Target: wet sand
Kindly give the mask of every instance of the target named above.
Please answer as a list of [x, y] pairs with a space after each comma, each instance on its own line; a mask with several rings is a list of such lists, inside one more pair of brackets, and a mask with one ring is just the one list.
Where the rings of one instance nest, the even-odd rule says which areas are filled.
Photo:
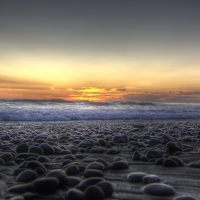
[[131, 200], [164, 199], [169, 200], [176, 199], [181, 200], [200, 199], [200, 154], [199, 150], [200, 144], [200, 121], [196, 120], [134, 120], [130, 121], [82, 121], [60, 122], [18, 122], [0, 123], [0, 199], [59, 199], [63, 200], [68, 199], [112, 199]]

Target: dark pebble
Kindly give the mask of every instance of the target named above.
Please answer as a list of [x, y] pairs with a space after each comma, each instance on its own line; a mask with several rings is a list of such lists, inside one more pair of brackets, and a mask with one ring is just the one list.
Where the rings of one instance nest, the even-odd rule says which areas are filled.
[[85, 190], [84, 195], [84, 199], [89, 200], [103, 200], [105, 197], [104, 193], [100, 187], [96, 186], [90, 186]]
[[66, 194], [66, 200], [84, 200], [84, 193], [82, 191], [72, 188], [74, 189], [69, 189]]
[[135, 183], [142, 182], [143, 177], [144, 177], [148, 174], [141, 172], [133, 172], [127, 175], [127, 180], [130, 182]]
[[35, 171], [31, 170], [26, 170], [24, 171], [23, 171], [17, 176], [16, 181], [19, 182], [26, 182], [24, 183], [29, 182], [37, 178], [37, 173]]
[[100, 187], [104, 193], [105, 197], [107, 197], [111, 196], [114, 191], [114, 187], [113, 186], [110, 182], [106, 181], [102, 181], [98, 183], [97, 182], [96, 186]]

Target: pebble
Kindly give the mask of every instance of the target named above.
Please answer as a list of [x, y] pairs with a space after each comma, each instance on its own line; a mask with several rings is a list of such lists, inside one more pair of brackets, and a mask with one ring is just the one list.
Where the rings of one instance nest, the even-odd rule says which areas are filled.
[[28, 151], [30, 153], [34, 153], [40, 155], [44, 155], [44, 152], [42, 148], [38, 146], [31, 146]]
[[128, 163], [125, 161], [115, 161], [117, 162], [113, 162], [110, 167], [112, 169], [127, 169], [128, 167]]
[[51, 155], [55, 153], [55, 152], [54, 148], [50, 145], [46, 143], [42, 143], [44, 144], [40, 144], [39, 147], [41, 147], [43, 149], [44, 153], [44, 155]]
[[77, 177], [73, 176], [68, 176], [67, 179], [68, 180], [67, 185], [71, 187], [74, 187], [78, 185], [81, 181], [81, 179]]
[[0, 159], [0, 165], [5, 165], [5, 161], [1, 158]]
[[42, 191], [51, 190], [55, 190], [59, 184], [59, 182], [57, 178], [51, 177], [47, 177], [43, 178], [39, 178], [33, 181], [31, 185], [36, 191]]
[[38, 161], [29, 161], [28, 163], [27, 161], [26, 168], [34, 170], [37, 168], [42, 168], [46, 173], [46, 169], [44, 165]]
[[84, 200], [84, 193], [82, 191], [72, 188], [73, 189], [69, 189], [66, 194], [66, 200]]
[[79, 167], [76, 165], [70, 165], [72, 166], [68, 166], [65, 170], [66, 174], [69, 175], [75, 175], [79, 173]]
[[168, 158], [164, 160], [163, 165], [166, 167], [175, 167], [179, 165], [176, 163], [177, 162], [169, 158]]
[[150, 159], [158, 158], [162, 158], [164, 154], [164, 151], [160, 150], [161, 149], [157, 149], [155, 150], [149, 150], [146, 154], [147, 158]]
[[87, 200], [103, 200], [105, 197], [104, 193], [100, 187], [96, 186], [90, 186], [85, 190], [84, 194], [84, 198]]
[[25, 143], [18, 145], [15, 150], [16, 150], [17, 153], [27, 153], [29, 148], [27, 144]]
[[142, 180], [143, 183], [146, 184], [158, 182], [160, 182], [160, 178], [156, 175], [147, 175], [143, 177]]
[[94, 169], [88, 169], [84, 172], [84, 176], [88, 178], [89, 177], [103, 177], [104, 175], [102, 171]]
[[127, 179], [129, 182], [136, 183], [142, 182], [143, 178], [143, 177], [147, 176], [147, 174], [142, 172], [131, 172], [133, 173], [129, 173], [127, 176]]
[[24, 171], [23, 171], [17, 176], [16, 181], [19, 182], [26, 182], [24, 183], [32, 181], [37, 178], [37, 173], [35, 171], [31, 170], [26, 170]]
[[93, 162], [89, 164], [86, 168], [86, 170], [89, 169], [94, 169], [103, 171], [105, 167], [104, 166], [102, 163], [97, 162]]
[[198, 199], [192, 196], [187, 195], [183, 195], [178, 197], [177, 197], [172, 200], [196, 200]]
[[58, 179], [59, 183], [59, 186], [63, 186], [67, 185], [68, 181], [67, 175], [62, 171], [58, 169], [54, 170], [51, 170], [51, 171], [47, 173], [46, 177], [53, 177], [57, 179]]
[[102, 181], [98, 183], [97, 182], [96, 186], [100, 187], [104, 193], [105, 197], [108, 197], [112, 195], [114, 191], [114, 187], [113, 186], [110, 182], [106, 181]]
[[146, 193], [150, 195], [161, 196], [171, 196], [175, 195], [175, 190], [170, 185], [159, 183], [150, 183], [152, 184], [148, 184], [141, 189]]
[[15, 196], [10, 199], [11, 200], [24, 200], [24, 197], [22, 196]]
[[128, 138], [127, 135], [123, 134], [119, 134], [121, 135], [117, 135], [113, 137], [113, 141], [116, 143], [118, 143], [119, 140], [123, 140], [124, 142], [128, 142]]
[[9, 187], [7, 191], [9, 192], [18, 193], [23, 193], [27, 192], [31, 190], [31, 185], [27, 183], [25, 184], [18, 184], [10, 187], [10, 189]]

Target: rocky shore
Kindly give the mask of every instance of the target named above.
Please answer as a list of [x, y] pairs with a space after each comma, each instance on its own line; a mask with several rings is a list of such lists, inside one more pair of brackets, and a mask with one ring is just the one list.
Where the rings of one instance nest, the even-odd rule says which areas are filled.
[[141, 200], [157, 200], [161, 199], [172, 200], [200, 200], [200, 121], [196, 120], [144, 120], [140, 121], [128, 120], [126, 121], [94, 121], [46, 122], [18, 122], [0, 123], [0, 199], [23, 200], [55, 199], [58, 200], [99, 200], [103, 199], [122, 200], [130, 200], [134, 199]]

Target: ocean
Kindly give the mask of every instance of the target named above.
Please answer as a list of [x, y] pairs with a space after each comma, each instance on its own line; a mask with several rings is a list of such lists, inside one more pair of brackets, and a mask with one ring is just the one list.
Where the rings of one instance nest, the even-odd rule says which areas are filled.
[[59, 121], [82, 120], [121, 120], [144, 119], [200, 119], [200, 104], [172, 103], [148, 103], [140, 102], [142, 103], [132, 102], [103, 102], [81, 101], [48, 100], [20, 100], [12, 99], [8, 100], [2, 99], [0, 101], [0, 121]]

